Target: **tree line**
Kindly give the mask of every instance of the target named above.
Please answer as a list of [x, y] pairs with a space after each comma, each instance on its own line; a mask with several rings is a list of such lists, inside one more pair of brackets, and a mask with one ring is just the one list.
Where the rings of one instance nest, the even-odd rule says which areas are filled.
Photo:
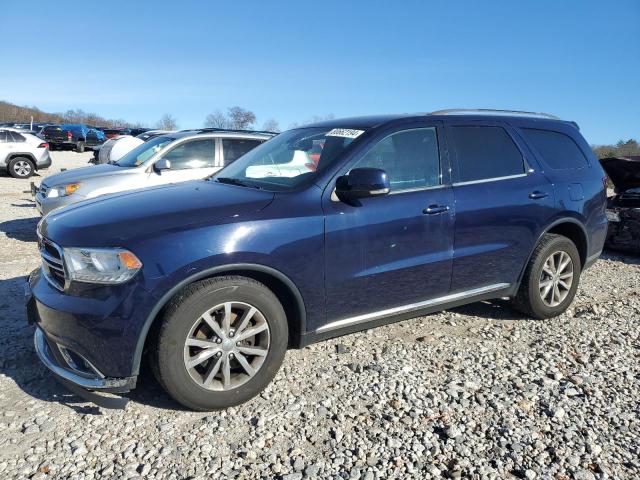
[[[70, 109], [65, 112], [53, 113], [45, 112], [34, 106], [20, 106], [4, 101], [0, 101], [0, 123], [12, 122], [17, 123], [30, 123], [32, 116], [35, 123], [67, 124], [75, 124], [80, 123], [95, 126], [113, 128], [139, 128], [148, 126], [141, 122], [132, 122], [121, 119], [109, 119], [94, 113], [85, 112], [81, 109]], [[203, 127], [214, 128], [244, 130], [259, 129], [266, 131], [277, 132], [281, 131], [279, 123], [275, 118], [266, 119], [260, 126], [257, 122], [257, 115], [253, 111], [237, 106], [223, 110], [215, 110], [206, 117], [203, 123]], [[170, 130], [176, 130], [180, 127], [178, 121], [171, 113], [165, 113], [154, 125], [157, 129]], [[317, 115], [308, 119], [303, 124], [335, 118], [332, 114], [321, 116]], [[289, 128], [298, 127], [299, 123], [292, 123]]]
[[640, 145], [638, 141], [634, 139], [625, 140], [620, 140], [614, 145], [603, 145], [591, 146], [596, 155], [600, 158], [630, 156], [640, 156]]
[[20, 106], [4, 101], [0, 101], [0, 123], [10, 122], [21, 123], [29, 123], [32, 116], [34, 122], [39, 123], [64, 124], [75, 124], [80, 123], [95, 126], [112, 127], [143, 127], [144, 125], [140, 122], [131, 123], [123, 119], [108, 119], [94, 113], [86, 112], [80, 109], [70, 109], [65, 112], [53, 113], [44, 112], [35, 106], [30, 107]]
[[[120, 127], [129, 128], [146, 126], [141, 122], [130, 122], [123, 119], [108, 119], [94, 113], [89, 113], [79, 109], [72, 109], [59, 113], [52, 113], [44, 112], [35, 106], [31, 107], [20, 106], [4, 101], [0, 101], [0, 123], [10, 122], [23, 123], [29, 123], [32, 116], [34, 122], [58, 124], [81, 123], [90, 125], [115, 128]], [[227, 129], [249, 130], [258, 128], [256, 114], [250, 110], [237, 106], [229, 107], [226, 111], [216, 110], [205, 118], [204, 127]], [[636, 139], [620, 140], [614, 145], [592, 145], [592, 149], [598, 158], [622, 156], [640, 156], [640, 144]], [[156, 128], [167, 130], [178, 130], [178, 122], [172, 114], [165, 113], [155, 125]], [[279, 122], [272, 117], [262, 122], [261, 129], [267, 131], [280, 132]], [[303, 123], [310, 123], [335, 118], [332, 114], [321, 116], [317, 115], [308, 119]], [[289, 128], [298, 127], [299, 123], [292, 123]]]

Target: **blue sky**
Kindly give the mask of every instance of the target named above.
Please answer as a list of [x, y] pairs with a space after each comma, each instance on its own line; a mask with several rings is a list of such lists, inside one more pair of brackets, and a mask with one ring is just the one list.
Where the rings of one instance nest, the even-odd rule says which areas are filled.
[[201, 126], [208, 112], [238, 105], [255, 111], [259, 125], [268, 118], [277, 118], [282, 128], [323, 115], [348, 116], [376, 113], [428, 111], [454, 107], [507, 108], [550, 112], [579, 123], [588, 142], [600, 144], [631, 137], [640, 138], [640, 0], [585, 1], [392, 1], [252, 2], [230, 1], [74, 2], [33, 1], [4, 3], [0, 17], [0, 99], [53, 111], [81, 108], [108, 117], [154, 124], [165, 111], [174, 115], [182, 128]]

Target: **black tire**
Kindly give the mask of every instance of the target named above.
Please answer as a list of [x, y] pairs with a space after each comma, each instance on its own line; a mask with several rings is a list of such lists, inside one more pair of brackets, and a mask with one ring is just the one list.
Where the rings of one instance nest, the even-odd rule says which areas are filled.
[[9, 161], [8, 167], [8, 171], [11, 176], [15, 178], [19, 178], [24, 179], [31, 177], [35, 171], [35, 167], [33, 163], [29, 158], [25, 157], [15, 157]]
[[76, 147], [76, 151], [79, 153], [83, 153], [85, 150], [85, 143], [81, 141], [77, 143]]
[[[178, 402], [190, 409], [201, 411], [208, 411], [230, 407], [247, 401], [261, 392], [271, 381], [279, 369], [285, 357], [288, 341], [288, 325], [284, 310], [277, 298], [265, 285], [252, 279], [239, 276], [224, 276], [203, 280], [188, 286], [171, 301], [161, 319], [156, 342], [150, 353], [150, 363], [156, 377], [165, 390]], [[261, 313], [269, 326], [270, 342], [267, 355], [257, 373], [243, 384], [231, 389], [214, 391], [205, 388], [194, 381], [187, 370], [184, 358], [184, 348], [186, 339], [194, 324], [207, 310], [226, 302], [243, 302], [257, 308]]]
[[[513, 307], [523, 313], [533, 318], [542, 319], [552, 318], [561, 314], [567, 309], [574, 299], [579, 283], [582, 266], [579, 253], [574, 243], [566, 237], [555, 234], [545, 234], [535, 249], [527, 266], [517, 294], [512, 300]], [[540, 291], [540, 280], [545, 261], [556, 252], [565, 252], [571, 259], [573, 267], [573, 276], [571, 285], [565, 298], [556, 306], [547, 305], [543, 300]]]

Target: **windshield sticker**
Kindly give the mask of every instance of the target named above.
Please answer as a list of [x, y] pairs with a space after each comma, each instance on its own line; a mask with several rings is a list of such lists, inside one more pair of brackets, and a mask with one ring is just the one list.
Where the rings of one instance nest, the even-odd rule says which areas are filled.
[[330, 136], [350, 138], [354, 139], [361, 135], [365, 131], [361, 130], [337, 128], [335, 128], [328, 132], [325, 136]]

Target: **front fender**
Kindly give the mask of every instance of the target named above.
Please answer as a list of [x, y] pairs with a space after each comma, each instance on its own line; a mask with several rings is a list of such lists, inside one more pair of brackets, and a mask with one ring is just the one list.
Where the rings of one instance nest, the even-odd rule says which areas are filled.
[[300, 332], [306, 332], [306, 310], [303, 298], [299, 290], [292, 280], [278, 270], [261, 264], [245, 263], [232, 263], [204, 269], [185, 277], [166, 291], [155, 304], [147, 316], [138, 334], [138, 339], [133, 361], [132, 375], [138, 375], [143, 352], [147, 336], [152, 325], [157, 316], [164, 306], [181, 290], [188, 285], [202, 279], [230, 272], [239, 271], [251, 271], [258, 272], [270, 275], [276, 278], [286, 285], [295, 299], [300, 320]]

